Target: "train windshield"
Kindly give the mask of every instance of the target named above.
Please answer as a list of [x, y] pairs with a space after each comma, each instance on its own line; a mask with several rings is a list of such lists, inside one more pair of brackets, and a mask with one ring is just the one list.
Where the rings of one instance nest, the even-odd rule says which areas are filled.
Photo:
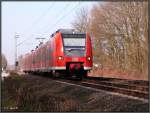
[[85, 38], [64, 38], [64, 46], [85, 46]]
[[84, 56], [85, 54], [85, 41], [86, 35], [84, 34], [63, 34], [62, 37], [63, 37], [63, 41], [64, 45], [65, 53], [67, 56]]

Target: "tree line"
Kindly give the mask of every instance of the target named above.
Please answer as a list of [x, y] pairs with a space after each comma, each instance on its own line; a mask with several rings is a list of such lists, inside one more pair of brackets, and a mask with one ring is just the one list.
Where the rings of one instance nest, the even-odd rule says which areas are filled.
[[117, 69], [121, 71], [135, 71], [135, 72], [148, 75], [148, 1], [144, 0], [146, 1], [139, 1], [117, 2], [106, 2], [103, 4], [99, 3], [95, 4], [91, 10], [89, 11], [85, 8], [82, 9], [78, 12], [76, 17], [72, 24], [73, 28], [81, 32], [86, 32], [86, 31], [90, 33], [93, 41], [93, 50], [94, 62], [99, 62], [99, 63], [102, 67], [108, 67], [112, 69]]

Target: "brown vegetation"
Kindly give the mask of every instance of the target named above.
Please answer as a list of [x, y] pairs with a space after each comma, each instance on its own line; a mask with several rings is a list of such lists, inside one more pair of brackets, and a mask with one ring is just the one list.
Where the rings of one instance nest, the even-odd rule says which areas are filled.
[[5, 69], [6, 69], [7, 65], [7, 60], [4, 54], [1, 55], [1, 60], [2, 68]]
[[[106, 68], [111, 68], [109, 69], [130, 73], [128, 72], [133, 72], [138, 73], [141, 77], [139, 78], [147, 78], [148, 80], [148, 1], [144, 0], [146, 1], [139, 1], [117, 2], [105, 2], [102, 6], [101, 2], [96, 4], [88, 15], [88, 16], [82, 16], [83, 14], [84, 15], [82, 9], [80, 14], [79, 12], [78, 15], [79, 16], [83, 18], [73, 23], [75, 30], [79, 30], [80, 29], [75, 26], [81, 27], [77, 24], [84, 23], [85, 18], [88, 18], [88, 23], [89, 25], [81, 31], [86, 31], [90, 32], [92, 37], [93, 43], [93, 47], [94, 63], [100, 64], [101, 65], [101, 69]], [[85, 10], [85, 15], [87, 15]]]
[[110, 69], [106, 68], [108, 69], [92, 69], [92, 71], [87, 75], [90, 76], [101, 77], [105, 77], [112, 78], [110, 77], [115, 78], [119, 78], [133, 80], [146, 80], [147, 81], [148, 80], [148, 76], [144, 74], [142, 74], [142, 75], [135, 71], [125, 72], [126, 71], [123, 72], [119, 70], [115, 69], [116, 70], [112, 70], [109, 68]]
[[[5, 78], [4, 82], [2, 85], [2, 95], [3, 99], [2, 100], [2, 111], [43, 111], [78, 111], [79, 109], [79, 107], [77, 101], [70, 97], [67, 97], [67, 95], [55, 94], [52, 92], [50, 91], [48, 81], [49, 80], [37, 78], [31, 77], [31, 79], [28, 75], [28, 77], [11, 76], [6, 78]], [[45, 80], [48, 82], [46, 83], [45, 84]]]
[[32, 111], [40, 111], [44, 112], [53, 111], [59, 111], [57, 112], [64, 111], [62, 112], [69, 111], [73, 111], [71, 112], [79, 111], [83, 112], [88, 111], [148, 111], [149, 107], [148, 106], [148, 102], [144, 102], [140, 100], [133, 99], [117, 95], [113, 95], [107, 92], [100, 91], [96, 91], [89, 89], [77, 86], [61, 83], [55, 81], [47, 77], [42, 77], [34, 75], [28, 76], [30, 75], [23, 75], [19, 76], [10, 76], [6, 78], [2, 82], [2, 111], [21, 111], [25, 112]]

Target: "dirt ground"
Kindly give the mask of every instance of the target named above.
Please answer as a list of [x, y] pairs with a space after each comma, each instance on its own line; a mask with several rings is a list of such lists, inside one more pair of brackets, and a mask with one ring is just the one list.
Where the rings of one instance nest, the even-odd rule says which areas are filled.
[[53, 111], [57, 112], [62, 111], [72, 111], [70, 112], [79, 111], [83, 112], [88, 111], [102, 111], [100, 112], [107, 111], [121, 111], [125, 112], [132, 111], [142, 112], [149, 111], [149, 103], [144, 101], [125, 97], [117, 95], [113, 95], [107, 92], [101, 91], [96, 91], [89, 89], [77, 86], [66, 84], [60, 83], [50, 79], [47, 77], [35, 76], [23, 75], [21, 76], [15, 75], [5, 78], [2, 82], [2, 111], [27, 111], [25, 112], [32, 111], [43, 111], [41, 112]]

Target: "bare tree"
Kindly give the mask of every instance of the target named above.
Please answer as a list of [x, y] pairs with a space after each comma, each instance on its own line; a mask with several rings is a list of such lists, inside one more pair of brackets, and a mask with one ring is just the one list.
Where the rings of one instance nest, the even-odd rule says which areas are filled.
[[7, 66], [7, 62], [6, 58], [4, 54], [2, 54], [1, 60], [2, 64], [2, 68], [5, 70]]
[[[107, 3], [103, 5], [99, 4], [96, 5], [93, 9], [91, 14], [91, 18], [90, 22], [91, 22], [90, 30], [94, 36], [98, 43], [96, 48], [99, 48], [101, 52], [101, 59], [102, 61], [105, 57], [106, 62], [104, 62], [104, 65], [108, 64], [112, 64], [112, 67], [121, 68], [121, 69], [130, 70], [135, 70], [139, 72], [145, 72], [147, 70], [148, 58], [147, 59], [148, 51], [148, 3], [147, 1], [139, 2], [138, 1], [134, 2], [133, 1], [131, 2], [119, 2]], [[102, 47], [99, 47], [100, 44]], [[104, 46], [104, 42], [106, 46]]]
[[72, 24], [73, 28], [78, 31], [81, 32], [86, 32], [88, 29], [89, 18], [88, 17], [88, 10], [85, 8], [80, 9], [77, 13], [76, 11], [76, 16], [74, 22]]

